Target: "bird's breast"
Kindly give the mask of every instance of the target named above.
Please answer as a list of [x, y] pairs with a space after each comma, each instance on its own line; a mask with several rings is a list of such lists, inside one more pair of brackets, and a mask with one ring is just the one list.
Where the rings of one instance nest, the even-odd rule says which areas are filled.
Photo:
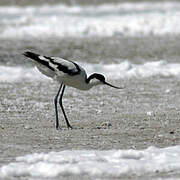
[[55, 76], [55, 79], [59, 82], [64, 84], [68, 86], [76, 88], [76, 89], [85, 90], [89, 89], [88, 84], [86, 82], [86, 74], [82, 73], [79, 73], [81, 74], [70, 76], [72, 75], [65, 74], [61, 76]]

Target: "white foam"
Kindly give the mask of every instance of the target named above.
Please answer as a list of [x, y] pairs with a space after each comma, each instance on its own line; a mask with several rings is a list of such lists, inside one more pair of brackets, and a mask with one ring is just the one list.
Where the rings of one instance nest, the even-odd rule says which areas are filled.
[[[161, 61], [151, 62], [147, 62], [143, 64], [135, 64], [131, 63], [128, 61], [124, 61], [118, 64], [94, 64], [78, 62], [78, 64], [82, 65], [85, 69], [86, 70], [88, 75], [96, 72], [97, 73], [101, 73], [105, 75], [107, 79], [114, 79], [135, 78], [146, 78], [155, 76], [156, 78], [157, 76], [164, 77], [179, 77], [180, 75], [180, 64], [176, 63], [167, 63], [166, 61], [162, 60]], [[42, 74], [35, 68], [15, 67], [4, 66], [0, 66], [0, 82], [9, 82], [25, 80], [35, 81], [39, 81], [50, 80], [46, 76]]]
[[128, 61], [124, 61], [118, 64], [96, 64], [82, 63], [78, 63], [83, 67], [86, 69], [88, 74], [92, 74], [92, 73], [96, 72], [104, 74], [107, 78], [112, 79], [118, 79], [123, 78], [121, 79], [128, 78], [146, 78], [155, 76], [166, 77], [172, 77], [179, 76], [180, 74], [180, 64], [178, 63], [168, 63], [164, 60], [149, 62], [147, 62], [143, 64], [134, 64], [127, 60]]
[[180, 171], [180, 146], [173, 146], [175, 147], [160, 148], [150, 147], [144, 150], [111, 150], [107, 151], [89, 150], [69, 150], [57, 152], [42, 153], [38, 153], [27, 155], [21, 157], [17, 157], [15, 162], [5, 165], [0, 168], [0, 178], [19, 177], [31, 177], [48, 178], [52, 178], [60, 176], [75, 175], [87, 175], [93, 177], [120, 177], [124, 176], [129, 177], [133, 176], [154, 175], [157, 173], [165, 174], [166, 173], [176, 173]]
[[180, 15], [180, 3], [176, 2], [160, 2], [152, 3], [126, 3], [102, 5], [96, 7], [94, 6], [87, 6], [83, 7], [79, 6], [75, 6], [71, 7], [63, 5], [49, 6], [42, 6], [16, 7], [6, 7], [0, 8], [0, 13], [1, 17], [0, 21], [1, 27], [0, 25], [1, 38], [16, 38], [48, 36], [72, 37], [83, 36], [111, 36], [115, 35], [136, 36], [152, 34], [156, 34], [160, 35], [167, 34], [180, 34], [180, 23], [179, 19]]
[[4, 66], [0, 66], [0, 82], [11, 82], [25, 80], [33, 80], [31, 81], [40, 80], [46, 80], [50, 78], [45, 78], [47, 77], [43, 75], [35, 68], [28, 68], [17, 66], [19, 67]]

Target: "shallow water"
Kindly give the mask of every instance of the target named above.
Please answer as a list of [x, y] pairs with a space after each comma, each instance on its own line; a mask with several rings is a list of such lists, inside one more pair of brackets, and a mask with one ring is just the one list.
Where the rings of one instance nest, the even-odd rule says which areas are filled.
[[[49, 1], [42, 3], [18, 1], [20, 6], [11, 5], [15, 2], [1, 1], [0, 14], [0, 112], [0, 179], [10, 178], [23, 179], [83, 179], [179, 179], [180, 165], [178, 157], [179, 153], [179, 111], [180, 107], [179, 96], [180, 73], [179, 50], [180, 45], [179, 36], [180, 31], [179, 18], [180, 2], [138, 2], [134, 3], [130, 2], [122, 3], [102, 1], [87, 1], [86, 5], [80, 1], [71, 1], [68, 5], [55, 2], [51, 5], [47, 5]], [[55, 131], [55, 117], [53, 100], [59, 85], [39, 73], [30, 60], [23, 57], [22, 52], [29, 50], [49, 56], [58, 56], [76, 61], [86, 69], [88, 74], [95, 72], [103, 73], [109, 82], [125, 88], [119, 91], [105, 87], [96, 87], [87, 92], [79, 91], [68, 87], [63, 100], [66, 111], [74, 130], [67, 130], [64, 121], [59, 121], [63, 130]], [[63, 120], [61, 112], [59, 120]]]
[[179, 34], [180, 30], [178, 26], [179, 22], [178, 20], [179, 14], [180, 4], [175, 2], [174, 3], [164, 2], [165, 3], [159, 2], [154, 3], [148, 2], [142, 3], [132, 3], [110, 4], [104, 4], [97, 6], [69, 6], [61, 4], [54, 5], [31, 6], [21, 7], [17, 6], [13, 7], [6, 6], [0, 8], [1, 22], [1, 38], [35, 38], [39, 37], [44, 38], [44, 36], [49, 37], [55, 36], [64, 37], [77, 37], [98, 36], [102, 37], [123, 36], [142, 36], [151, 34], [156, 35]]

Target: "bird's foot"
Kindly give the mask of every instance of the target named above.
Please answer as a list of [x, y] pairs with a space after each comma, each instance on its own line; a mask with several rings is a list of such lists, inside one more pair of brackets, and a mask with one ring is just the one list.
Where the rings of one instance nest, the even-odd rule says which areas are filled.
[[[56, 126], [56, 130], [60, 130], [63, 129], [59, 127], [61, 126]], [[72, 129], [74, 128], [70, 125], [68, 125], [67, 127], [68, 129]]]
[[60, 130], [62, 129], [58, 126], [56, 126], [56, 130]]
[[74, 128], [70, 125], [68, 125], [68, 129], [72, 129]]

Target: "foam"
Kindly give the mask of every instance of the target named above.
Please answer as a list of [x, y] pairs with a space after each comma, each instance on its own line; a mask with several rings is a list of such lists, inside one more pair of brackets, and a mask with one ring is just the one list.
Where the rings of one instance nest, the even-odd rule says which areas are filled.
[[[89, 75], [96, 72], [97, 73], [101, 73], [105, 75], [107, 79], [115, 79], [136, 78], [141, 78], [156, 77], [160, 76], [161, 77], [179, 77], [180, 75], [180, 64], [176, 63], [168, 63], [164, 60], [160, 60], [162, 61], [148, 62], [147, 62], [143, 64], [134, 64], [128, 61], [124, 61], [118, 64], [94, 64], [78, 62], [87, 72], [88, 76]], [[19, 67], [0, 66], [0, 82], [11, 82], [24, 80], [33, 81], [46, 81], [50, 79], [44, 75], [39, 72], [36, 68], [29, 68], [23, 67], [17, 66]]]
[[16, 67], [10, 66], [0, 66], [0, 82], [13, 82], [25, 80], [29, 80], [33, 81], [40, 80], [46, 80], [50, 79], [40, 73], [36, 68], [29, 68], [17, 66], [18, 67], [14, 66]]
[[134, 150], [130, 149], [126, 150], [111, 150], [107, 151], [89, 150], [67, 150], [58, 152], [40, 153], [31, 154], [20, 157], [17, 157], [15, 162], [5, 165], [0, 168], [0, 178], [19, 177], [25, 177], [52, 178], [61, 176], [80, 175], [87, 175], [93, 177], [125, 177], [131, 177], [147, 175], [154, 175], [157, 173], [163, 174], [172, 172], [176, 173], [176, 172], [180, 171], [180, 146], [173, 146], [175, 147], [160, 148], [152, 147], [142, 150]]
[[47, 6], [38, 7], [40, 6], [17, 7], [6, 7], [0, 8], [0, 15], [2, 15], [0, 21], [1, 26], [0, 30], [1, 34], [1, 38], [22, 38], [57, 36], [63, 37], [94, 36], [112, 36], [116, 35], [131, 36], [139, 36], [151, 34], [159, 35], [170, 34], [180, 34], [180, 24], [179, 20], [180, 14], [180, 3], [176, 2], [157, 3], [134, 3], [106, 4], [95, 7], [93, 6], [87, 6], [83, 7], [79, 6], [73, 6], [71, 7], [60, 4], [55, 6]]
[[97, 72], [104, 74], [109, 78], [113, 79], [126, 78], [146, 78], [155, 76], [168, 77], [175, 76], [179, 76], [180, 74], [180, 64], [167, 63], [165, 60], [155, 61], [151, 62], [147, 62], [143, 64], [134, 64], [130, 62], [127, 60], [128, 61], [124, 61], [119, 64], [107, 64], [109, 65], [98, 64], [92, 65], [94, 64], [84, 64], [83, 67], [85, 67], [90, 73]]

